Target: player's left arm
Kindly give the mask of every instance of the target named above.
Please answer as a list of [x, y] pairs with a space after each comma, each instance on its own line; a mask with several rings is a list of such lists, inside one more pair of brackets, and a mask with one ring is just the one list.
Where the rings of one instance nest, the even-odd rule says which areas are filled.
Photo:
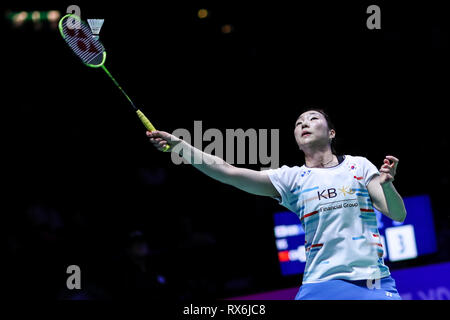
[[406, 211], [402, 197], [400, 195], [395, 188], [393, 184], [394, 179], [399, 160], [395, 157], [391, 156], [386, 156], [383, 164], [380, 169], [380, 175], [373, 178], [367, 186], [370, 195], [372, 199], [372, 202], [375, 208], [390, 218], [396, 221], [403, 222], [406, 217]]

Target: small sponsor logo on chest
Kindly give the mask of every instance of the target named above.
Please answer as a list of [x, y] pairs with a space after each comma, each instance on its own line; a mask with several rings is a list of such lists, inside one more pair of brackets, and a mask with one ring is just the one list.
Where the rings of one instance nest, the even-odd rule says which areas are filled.
[[337, 190], [344, 196], [356, 194], [354, 189], [344, 186], [343, 187], [338, 189], [334, 188], [330, 188], [322, 190], [317, 191], [317, 198], [319, 201], [323, 199], [330, 199], [334, 198], [338, 196]]

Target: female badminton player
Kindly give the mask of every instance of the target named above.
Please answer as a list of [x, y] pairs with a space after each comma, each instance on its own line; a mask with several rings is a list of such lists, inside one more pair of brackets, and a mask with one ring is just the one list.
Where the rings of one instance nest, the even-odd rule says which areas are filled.
[[151, 142], [159, 150], [163, 151], [165, 145], [170, 145], [173, 152], [177, 152], [197, 169], [216, 180], [228, 184], [252, 194], [271, 197], [278, 200], [280, 204], [297, 214], [305, 231], [305, 245], [306, 263], [302, 283], [295, 299], [332, 300], [387, 300], [402, 299], [397, 291], [395, 282], [383, 260], [383, 248], [378, 229], [374, 207], [388, 217], [396, 221], [404, 221], [406, 212], [403, 201], [393, 184], [399, 160], [393, 156], [387, 155], [379, 170], [365, 157], [346, 155], [338, 156], [334, 150], [335, 129], [327, 114], [322, 109], [309, 109], [299, 116], [295, 123], [294, 134], [296, 142], [304, 154], [305, 165], [258, 171], [236, 167], [215, 156], [205, 153], [182, 140], [164, 131], [146, 132]]

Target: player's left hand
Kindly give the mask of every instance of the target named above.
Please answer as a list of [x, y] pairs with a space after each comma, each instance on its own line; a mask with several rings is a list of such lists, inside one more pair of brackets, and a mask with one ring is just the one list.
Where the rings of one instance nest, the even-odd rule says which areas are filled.
[[393, 156], [388, 156], [384, 159], [384, 163], [381, 167], [379, 171], [380, 171], [380, 184], [382, 185], [386, 183], [393, 182], [396, 174], [396, 170], [398, 165], [399, 159]]

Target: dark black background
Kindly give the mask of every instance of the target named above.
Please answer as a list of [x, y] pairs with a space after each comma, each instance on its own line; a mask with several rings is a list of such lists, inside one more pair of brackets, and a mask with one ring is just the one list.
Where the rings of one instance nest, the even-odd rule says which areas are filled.
[[[448, 118], [449, 24], [442, 6], [436, 3], [318, 1], [293, 4], [289, 2], [213, 2], [209, 1], [94, 4], [83, 0], [79, 3], [82, 19], [101, 17], [105, 20], [100, 36], [107, 52], [106, 66], [158, 129], [170, 132], [180, 127], [193, 131], [194, 120], [203, 121], [203, 129], [280, 129], [280, 165], [303, 165], [303, 158], [293, 138], [293, 125], [301, 110], [309, 105], [326, 108], [337, 128], [339, 153], [365, 156], [380, 168], [385, 155], [391, 154], [401, 159], [395, 184], [402, 197], [426, 193], [431, 196], [438, 239], [439, 253], [412, 261], [388, 265], [393, 269], [413, 265], [448, 260], [449, 215], [446, 199], [448, 191]], [[173, 165], [168, 154], [158, 152], [149, 144], [142, 126], [125, 99], [101, 69], [87, 68], [72, 54], [57, 31], [45, 23], [37, 31], [30, 21], [15, 29], [4, 15], [9, 11], [57, 9], [64, 13], [69, 3], [5, 5], [2, 14], [3, 88], [2, 93], [3, 227], [8, 239], [6, 284], [11, 296], [55, 299], [64, 297], [67, 265], [78, 264], [83, 272], [83, 286], [89, 299], [113, 297], [122, 274], [115, 268], [125, 246], [128, 232], [137, 229], [143, 231], [152, 250], [151, 265], [165, 276], [174, 299], [221, 298], [301, 285], [301, 276], [282, 278], [279, 270], [273, 232], [272, 213], [282, 209], [275, 200], [253, 196], [214, 181], [187, 165]], [[379, 4], [382, 14], [382, 30], [368, 30], [366, 7], [371, 4]], [[209, 17], [202, 20], [196, 16], [199, 8], [209, 9]], [[221, 32], [223, 24], [232, 24], [233, 30], [228, 35]], [[45, 208], [40, 221], [33, 213], [36, 208]], [[258, 170], [261, 165], [245, 165]]]

